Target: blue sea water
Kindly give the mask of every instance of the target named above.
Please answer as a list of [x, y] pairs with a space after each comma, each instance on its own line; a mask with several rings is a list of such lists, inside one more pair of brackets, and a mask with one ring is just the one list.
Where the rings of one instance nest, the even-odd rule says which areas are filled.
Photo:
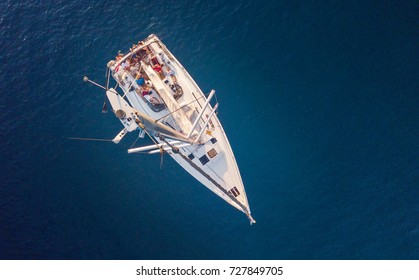
[[[0, 132], [0, 259], [419, 259], [419, 55], [419, 5], [417, 1], [80, 1], [7, 1], [0, 2]], [[186, 68], [205, 92], [216, 89], [220, 105], [219, 114], [235, 154], [257, 224], [250, 227], [245, 216], [208, 191], [167, 156], [161, 171], [159, 156], [129, 155], [125, 152], [136, 138], [132, 135], [119, 144], [69, 141], [67, 137], [113, 138], [121, 127], [112, 114], [100, 114], [104, 96], [100, 90], [82, 82], [83, 75], [104, 83], [106, 63], [120, 50], [124, 50], [152, 33], [158, 35]]]

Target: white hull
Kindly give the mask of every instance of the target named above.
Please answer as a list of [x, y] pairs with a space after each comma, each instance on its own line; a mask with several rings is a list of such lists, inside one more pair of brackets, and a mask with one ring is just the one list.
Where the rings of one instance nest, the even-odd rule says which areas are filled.
[[[181, 140], [172, 145], [179, 147], [179, 153], [174, 153], [170, 147], [155, 134], [150, 135], [158, 142], [162, 144], [173, 159], [191, 175], [217, 195], [233, 206], [247, 215], [251, 223], [255, 222], [252, 217], [243, 182], [232, 150], [226, 135], [213, 107], [209, 104], [205, 107], [207, 99], [195, 82], [179, 62], [155, 35], [151, 35], [144, 41], [140, 43], [138, 47], [118, 61], [111, 61], [108, 65], [112, 71], [112, 75], [122, 90], [124, 96], [133, 108], [153, 119], [158, 120], [163, 117], [170, 115], [159, 122], [174, 129], [186, 138], [194, 139], [194, 143], [185, 144]], [[151, 61], [158, 60], [159, 64], [168, 65], [174, 73], [174, 77], [169, 75], [164, 76], [151, 69], [152, 62], [148, 63], [141, 59], [140, 68], [147, 81], [151, 82], [157, 99], [165, 103], [165, 109], [158, 111], [142, 96], [138, 88], [142, 88], [135, 81], [133, 69], [123, 69], [122, 62], [131, 57], [134, 53], [139, 56], [139, 49], [143, 49], [146, 45], [152, 54], [157, 56]], [[180, 97], [171, 89], [176, 81], [182, 92]], [[116, 100], [110, 100], [115, 110], [115, 104]], [[166, 137], [165, 141], [172, 141], [171, 137]], [[191, 130], [196, 122], [196, 127]]]

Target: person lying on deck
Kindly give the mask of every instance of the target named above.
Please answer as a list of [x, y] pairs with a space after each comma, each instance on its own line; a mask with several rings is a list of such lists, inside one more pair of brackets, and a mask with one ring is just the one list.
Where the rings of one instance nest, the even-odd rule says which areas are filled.
[[175, 73], [168, 65], [164, 67], [166, 77], [169, 76], [172, 78], [174, 84], [175, 83], [176, 85], [177, 81], [176, 76], [175, 77]]
[[160, 64], [156, 63], [152, 68], [159, 76], [161, 78], [165, 78], [163, 77], [162, 66]]

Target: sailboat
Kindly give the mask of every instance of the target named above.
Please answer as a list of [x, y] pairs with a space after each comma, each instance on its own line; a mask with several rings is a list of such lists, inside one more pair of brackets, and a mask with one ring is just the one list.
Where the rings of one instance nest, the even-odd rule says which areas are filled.
[[[85, 76], [84, 81], [92, 83], [104, 89], [112, 111], [122, 124], [123, 128], [112, 141], [117, 144], [130, 132], [139, 132], [139, 137], [144, 138], [146, 134], [153, 141], [152, 145], [141, 146], [128, 149], [128, 153], [169, 154], [182, 168], [219, 197], [246, 215], [252, 225], [256, 221], [252, 218], [250, 207], [237, 163], [225, 132], [217, 116], [218, 108], [218, 102], [213, 107], [211, 103], [215, 94], [214, 90], [205, 95], [186, 70], [156, 35], [152, 34], [144, 40], [133, 45], [128, 52], [124, 54], [119, 52], [115, 58], [107, 63], [107, 77], [106, 86], [102, 86]], [[115, 87], [109, 87], [111, 76], [116, 82]], [[106, 98], [103, 111], [106, 111]]]

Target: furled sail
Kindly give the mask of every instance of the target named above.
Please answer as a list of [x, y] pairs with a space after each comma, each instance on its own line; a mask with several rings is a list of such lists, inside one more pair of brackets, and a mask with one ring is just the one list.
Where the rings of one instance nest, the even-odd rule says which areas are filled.
[[144, 129], [155, 136], [162, 135], [167, 137], [185, 142], [192, 143], [192, 141], [187, 138], [183, 135], [170, 127], [158, 122], [152, 118], [147, 115], [136, 110], [129, 105], [115, 90], [116, 89], [110, 88], [106, 93], [115, 114], [117, 118], [119, 118], [121, 122], [124, 126], [127, 131], [131, 131], [135, 130], [139, 128]]

